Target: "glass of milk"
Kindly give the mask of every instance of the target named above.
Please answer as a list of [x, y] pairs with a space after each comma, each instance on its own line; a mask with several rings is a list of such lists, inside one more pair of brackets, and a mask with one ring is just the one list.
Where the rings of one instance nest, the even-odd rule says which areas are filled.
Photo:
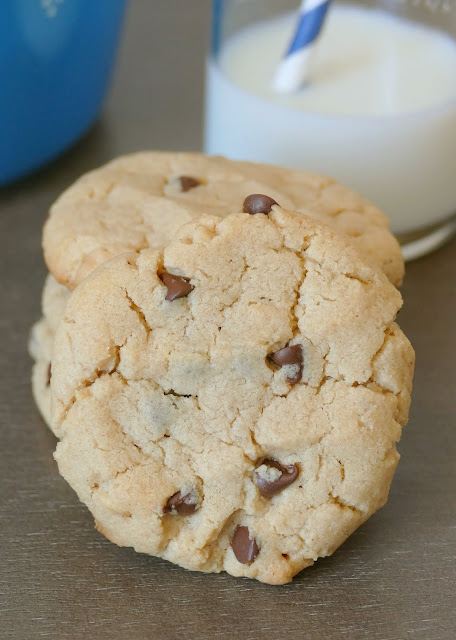
[[302, 90], [290, 95], [276, 94], [272, 88], [273, 77], [294, 30], [300, 0], [215, 0], [212, 45], [207, 67], [205, 136], [205, 152], [225, 155], [231, 158], [271, 163], [319, 172], [333, 177], [358, 191], [386, 212], [408, 258], [414, 258], [437, 247], [456, 230], [456, 23], [456, 5], [449, 0], [363, 0], [355, 4], [333, 1], [314, 52], [309, 82]]

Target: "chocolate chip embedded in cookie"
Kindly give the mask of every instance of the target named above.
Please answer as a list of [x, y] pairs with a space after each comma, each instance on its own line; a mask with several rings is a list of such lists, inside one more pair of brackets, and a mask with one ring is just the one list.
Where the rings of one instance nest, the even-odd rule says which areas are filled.
[[202, 182], [198, 179], [191, 176], [179, 176], [178, 180], [179, 180], [181, 191], [185, 193], [186, 192], [202, 184]]
[[182, 515], [189, 515], [194, 513], [199, 508], [199, 502], [195, 491], [186, 492], [178, 491], [167, 500], [164, 510], [165, 513], [176, 513]]
[[185, 297], [195, 288], [190, 283], [189, 279], [184, 277], [175, 275], [167, 272], [161, 272], [160, 277], [167, 289], [165, 300], [170, 301], [184, 297]]
[[259, 549], [256, 541], [254, 538], [250, 538], [250, 533], [248, 527], [238, 525], [234, 532], [231, 544], [236, 559], [242, 564], [251, 564], [259, 554]]
[[266, 195], [262, 194], [252, 194], [246, 197], [243, 204], [243, 211], [252, 215], [260, 213], [268, 215], [271, 211], [273, 206], [278, 204], [274, 199]]
[[262, 496], [266, 498], [270, 498], [292, 484], [298, 478], [299, 472], [299, 468], [297, 464], [283, 465], [272, 459], [265, 459], [256, 470], [255, 475], [255, 481]]
[[281, 367], [286, 366], [289, 370], [289, 375], [286, 377], [288, 382], [293, 385], [299, 383], [302, 377], [302, 368], [303, 362], [302, 345], [296, 345], [285, 347], [273, 353], [269, 357], [270, 359], [276, 366]]
[[188, 192], [204, 184], [204, 181], [196, 177], [189, 175], [177, 175], [169, 178], [164, 186], [164, 192], [162, 195], [166, 197], [174, 197]]
[[[192, 570], [228, 573], [282, 585], [319, 557], [329, 555], [385, 501], [397, 461], [396, 445], [408, 412], [414, 351], [394, 321], [402, 297], [381, 271], [366, 262], [347, 239], [311, 219], [275, 205], [267, 216], [235, 213], [222, 218], [207, 215], [186, 225], [163, 250], [124, 254], [104, 264], [74, 290], [56, 334], [52, 369], [53, 419], [62, 437], [55, 454], [59, 469], [98, 521], [100, 530], [115, 543], [164, 558]], [[164, 275], [179, 279], [177, 293], [190, 296], [182, 302], [164, 300], [165, 292], [176, 294]]]

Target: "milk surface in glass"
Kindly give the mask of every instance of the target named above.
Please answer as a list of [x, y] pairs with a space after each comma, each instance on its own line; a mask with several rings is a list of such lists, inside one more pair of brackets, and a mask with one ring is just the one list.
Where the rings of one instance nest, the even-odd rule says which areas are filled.
[[238, 159], [245, 159], [307, 169], [329, 175], [352, 187], [373, 201], [389, 215], [394, 232], [406, 233], [448, 218], [456, 210], [456, 44], [450, 37], [377, 10], [335, 4], [330, 12], [315, 52], [309, 85], [294, 95], [276, 95], [271, 88], [277, 63], [287, 46], [296, 16], [286, 15], [244, 29], [225, 42], [216, 60], [209, 59], [207, 78], [206, 130], [206, 151]]

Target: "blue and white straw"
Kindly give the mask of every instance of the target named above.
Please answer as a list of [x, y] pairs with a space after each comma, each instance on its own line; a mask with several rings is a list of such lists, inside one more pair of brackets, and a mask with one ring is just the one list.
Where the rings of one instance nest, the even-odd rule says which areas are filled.
[[278, 68], [274, 80], [273, 87], [277, 92], [284, 93], [293, 92], [299, 89], [308, 80], [309, 60], [314, 49], [316, 40], [321, 30], [331, 0], [303, 0], [301, 7], [297, 28], [286, 53]]

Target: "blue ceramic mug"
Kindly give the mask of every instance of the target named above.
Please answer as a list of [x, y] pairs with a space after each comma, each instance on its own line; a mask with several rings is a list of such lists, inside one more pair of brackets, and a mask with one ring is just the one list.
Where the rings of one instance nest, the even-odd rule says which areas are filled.
[[27, 173], [50, 160], [78, 139], [90, 126], [99, 112], [111, 74], [124, 14], [126, 0], [0, 0], [0, 185]]

